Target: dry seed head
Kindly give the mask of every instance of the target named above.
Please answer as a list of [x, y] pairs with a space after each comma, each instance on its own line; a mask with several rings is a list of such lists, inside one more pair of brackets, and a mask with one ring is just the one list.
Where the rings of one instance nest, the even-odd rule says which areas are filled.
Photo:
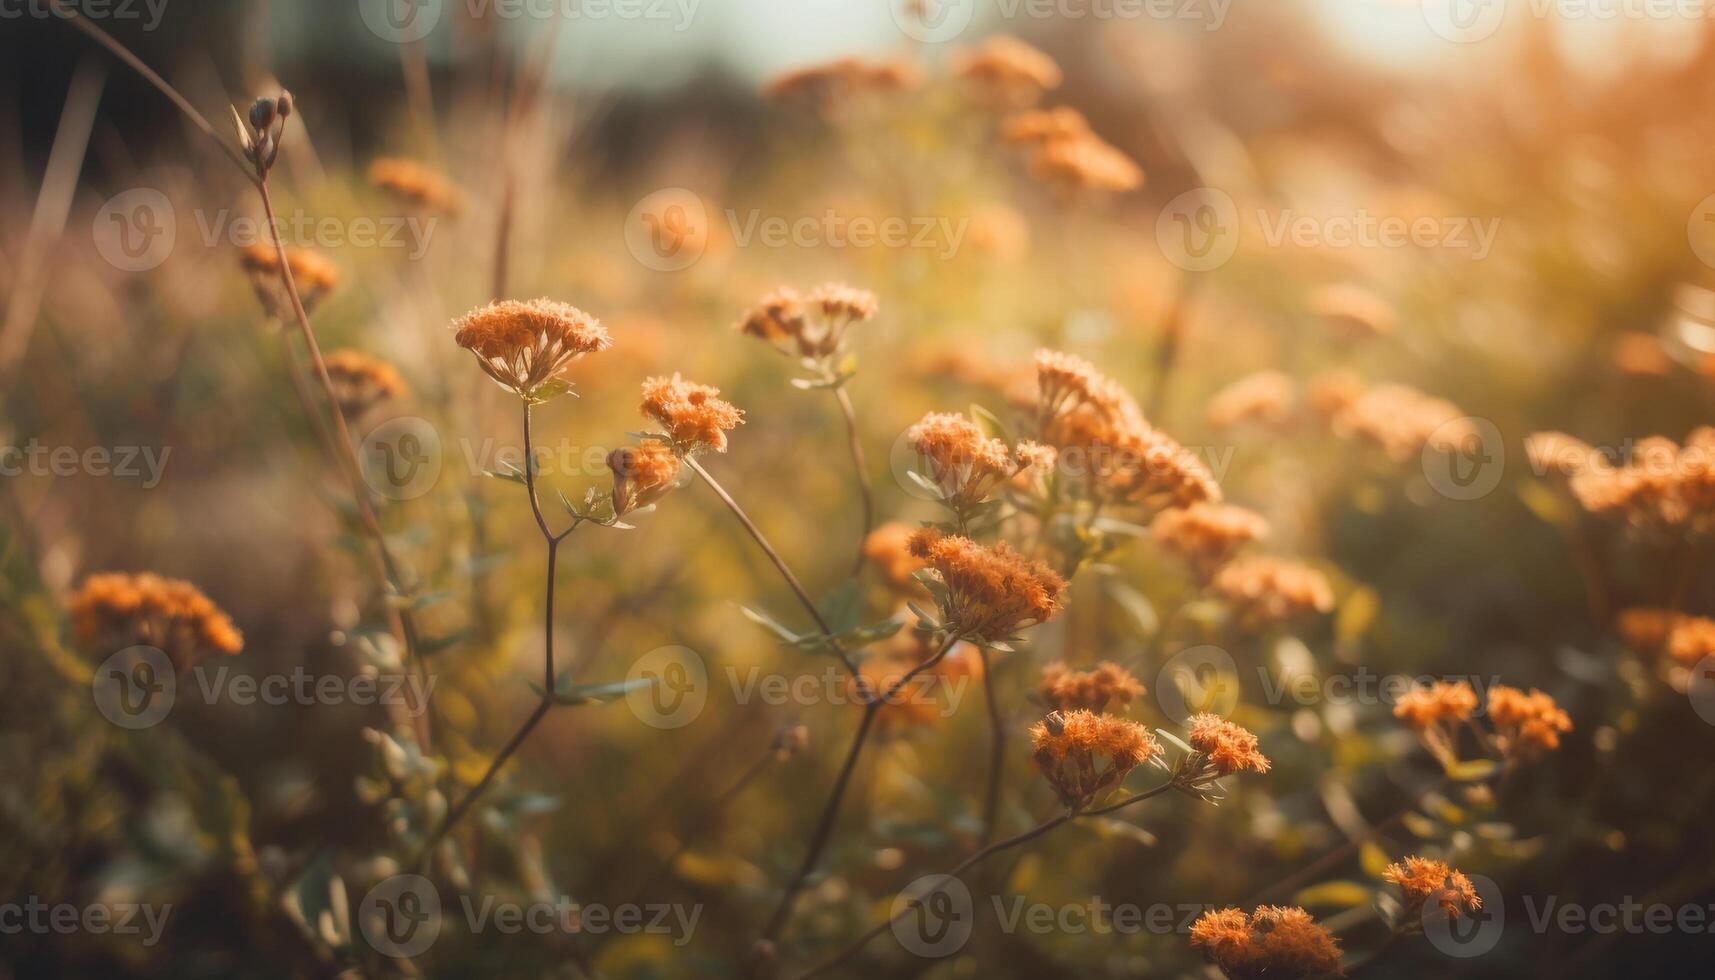
[[597, 319], [571, 305], [542, 298], [529, 301], [499, 301], [470, 312], [454, 322], [456, 344], [472, 352], [485, 372], [498, 384], [534, 404], [568, 391], [570, 384], [564, 376], [574, 361], [589, 353], [605, 350], [611, 346], [610, 336]]

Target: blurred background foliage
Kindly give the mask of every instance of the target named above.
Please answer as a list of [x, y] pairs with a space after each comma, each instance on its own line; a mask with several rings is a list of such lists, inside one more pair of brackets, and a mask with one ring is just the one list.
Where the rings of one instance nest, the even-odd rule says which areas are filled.
[[[838, 278], [878, 292], [883, 313], [857, 333], [856, 403], [884, 518], [933, 519], [903, 479], [901, 434], [927, 410], [996, 410], [1042, 344], [1086, 355], [1124, 382], [1183, 444], [1232, 454], [1220, 478], [1228, 497], [1269, 517], [1272, 549], [1305, 557], [1332, 577], [1339, 606], [1325, 622], [1235, 643], [1245, 721], [1277, 765], [1216, 809], [1166, 797], [1107, 827], [1073, 826], [978, 877], [988, 888], [1045, 902], [1243, 904], [1418, 798], [1441, 774], [1383, 704], [1270, 702], [1252, 670], [1478, 676], [1551, 691], [1578, 725], [1559, 752], [1502, 785], [1489, 809], [1446, 787], [1377, 837], [1387, 857], [1433, 847], [1516, 900], [1711, 902], [1709, 727], [1651, 664], [1623, 651], [1589, 597], [1562, 530], [1577, 520], [1524, 460], [1523, 437], [1554, 428], [1606, 447], [1655, 433], [1678, 439], [1709, 416], [1712, 276], [1686, 232], [1715, 174], [1715, 22], [1589, 26], [1515, 17], [1489, 42], [1456, 46], [1426, 33], [1415, 3], [1236, 3], [1221, 30], [1163, 20], [979, 20], [962, 44], [992, 30], [1023, 36], [1055, 57], [1068, 77], [1051, 102], [1075, 106], [1149, 174], [1140, 192], [1068, 203], [1032, 181], [946, 70], [947, 49], [905, 39], [881, 3], [702, 3], [687, 30], [643, 22], [512, 23], [455, 15], [420, 48], [378, 40], [348, 3], [170, 4], [159, 31], [107, 24], [212, 118], [284, 84], [299, 100], [273, 183], [280, 210], [345, 220], [402, 213], [362, 177], [378, 155], [429, 160], [464, 189], [464, 210], [439, 219], [419, 260], [389, 248], [327, 247], [343, 279], [313, 315], [324, 348], [357, 346], [398, 364], [413, 393], [361, 422], [359, 437], [395, 414], [431, 421], [446, 465], [431, 494], [383, 506], [383, 520], [427, 596], [441, 752], [467, 785], [529, 708], [542, 648], [540, 548], [520, 488], [479, 474], [518, 439], [514, 410], [450, 342], [449, 319], [490, 299], [493, 247], [511, 191], [509, 295], [565, 299], [603, 318], [617, 344], [577, 368], [578, 394], [538, 411], [537, 439], [564, 462], [627, 443], [641, 378], [673, 370], [716, 385], [749, 416], [713, 468], [819, 596], [843, 582], [860, 525], [841, 422], [828, 400], [786, 385], [794, 367], [729, 328], [768, 289]], [[163, 482], [26, 474], [0, 484], [0, 898], [172, 902], [172, 925], [156, 950], [119, 937], [7, 935], [0, 972], [16, 976], [309, 976], [353, 966], [317, 915], [336, 876], [356, 898], [404, 852], [362, 782], [378, 775], [378, 711], [180, 703], [169, 725], [125, 733], [93, 710], [87, 651], [72, 650], [60, 598], [89, 571], [149, 569], [198, 582], [245, 630], [244, 673], [351, 673], [390, 655], [361, 541], [349, 530], [341, 482], [320, 457], [231, 241], [205, 241], [204, 227], [257, 210], [247, 184], [154, 92], [63, 24], [28, 19], [0, 24], [0, 352], [4, 444], [172, 447]], [[480, 820], [470, 871], [487, 893], [697, 903], [705, 910], [692, 944], [620, 937], [593, 947], [606, 976], [733, 975], [795, 862], [858, 715], [852, 706], [737, 704], [726, 672], [821, 670], [743, 617], [740, 602], [803, 625], [775, 573], [711, 495], [687, 486], [623, 533], [582, 530], [564, 546], [557, 636], [579, 682], [621, 680], [639, 655], [668, 643], [697, 650], [714, 678], [708, 708], [684, 729], [649, 728], [621, 703], [551, 713]], [[911, 877], [946, 867], [972, 843], [987, 722], [974, 691], [951, 719], [894, 737], [866, 755], [818, 881], [800, 904], [788, 950], [807, 960], [853, 936]], [[1304, 380], [1331, 367], [1418, 387], [1494, 424], [1504, 443], [1505, 477], [1475, 501], [1437, 494], [1423, 467], [1316, 428], [1216, 430], [1204, 408], [1229, 382], [1270, 367]], [[1152, 689], [1175, 644], [1158, 632], [1189, 586], [1145, 541], [1073, 583], [1072, 610], [994, 668], [1018, 747], [1041, 663], [1129, 660]], [[1274, 245], [1251, 233], [1220, 269], [1186, 274], [1162, 256], [1156, 219], [1175, 197], [1202, 184], [1225, 189], [1247, 209], [1500, 220], [1493, 251]], [[1007, 935], [980, 917], [978, 935], [957, 961], [917, 961], [881, 942], [869, 954], [892, 976], [1180, 976], [1206, 970], [1181, 935]], [[1707, 936], [1539, 936], [1514, 901], [1497, 951], [1453, 966], [1464, 975], [1687, 975]], [[727, 213], [970, 218], [957, 254], [882, 248], [773, 248], [736, 241]], [[765, 101], [758, 88], [780, 70], [856, 51], [921, 61], [923, 86], [834, 119]], [[104, 200], [136, 186], [163, 190], [178, 214], [179, 244], [160, 268], [130, 274], [102, 260], [90, 231]], [[687, 187], [708, 205], [699, 262], [656, 272], [626, 248], [626, 215], [650, 192]], [[429, 972], [548, 976], [569, 969], [571, 939], [459, 933], [423, 961]], [[1640, 542], [1597, 527], [1594, 553], [1612, 608], [1666, 603], [1686, 544]], [[37, 193], [67, 178], [46, 163], [76, 71], [105, 73], [64, 228], [42, 227]], [[1357, 283], [1386, 300], [1398, 329], [1363, 343], [1327, 329], [1312, 299], [1330, 283]], [[1053, 807], [1018, 748], [1007, 769], [1006, 825], [1021, 829]], [[711, 806], [793, 722], [809, 726], [810, 746], [719, 807]], [[546, 483], [577, 500], [606, 468], [548, 466]], [[1421, 942], [1389, 953], [1399, 971], [1447, 970], [1449, 961]], [[1317, 875], [1376, 886], [1366, 851]], [[875, 617], [894, 603], [870, 574], [862, 598]], [[648, 872], [695, 827], [698, 836], [663, 875]], [[1709, 576], [1697, 574], [1687, 605], [1711, 609]], [[1166, 726], [1152, 695], [1133, 715]]]

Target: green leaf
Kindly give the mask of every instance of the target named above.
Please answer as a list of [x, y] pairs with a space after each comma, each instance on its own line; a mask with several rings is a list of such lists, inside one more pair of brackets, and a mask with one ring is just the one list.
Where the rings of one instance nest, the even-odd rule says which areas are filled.
[[1158, 728], [1154, 730], [1165, 740], [1187, 754], [1194, 754], [1196, 750], [1177, 735], [1164, 729]]
[[1151, 832], [1137, 825], [1124, 820], [1110, 817], [1102, 817], [1080, 821], [1088, 823], [1098, 836], [1106, 840], [1129, 840], [1147, 847], [1155, 846], [1159, 839]]
[[1499, 768], [1499, 764], [1491, 759], [1474, 759], [1449, 763], [1444, 770], [1449, 779], [1458, 782], [1471, 782], [1489, 779]]
[[1293, 898], [1294, 904], [1307, 907], [1338, 908], [1352, 908], [1373, 904], [1375, 892], [1371, 888], [1358, 882], [1337, 880], [1319, 883], [1300, 890]]
[[740, 611], [753, 622], [773, 632], [784, 641], [790, 644], [798, 642], [802, 637], [767, 614], [740, 604]]
[[1367, 875], [1378, 880], [1382, 879], [1385, 869], [1391, 862], [1388, 856], [1372, 839], [1364, 842], [1359, 851], [1360, 866]]
[[934, 500], [945, 500], [945, 494], [939, 485], [929, 478], [914, 470], [907, 470], [907, 477], [927, 492], [933, 495]]
[[[556, 678], [556, 690], [550, 699], [558, 706], [575, 706], [605, 703], [622, 698], [630, 692], [652, 686], [658, 682], [658, 678], [643, 677], [621, 681], [580, 685], [571, 685], [568, 673], [563, 673]], [[533, 682], [528, 686], [540, 696], [543, 692], [542, 686]]]
[[1151, 601], [1140, 591], [1128, 583], [1110, 578], [1104, 580], [1108, 591], [1113, 600], [1130, 615], [1144, 637], [1153, 637], [1161, 627], [1159, 617]]
[[527, 485], [527, 481], [523, 477], [521, 473], [515, 471], [509, 472], [498, 472], [491, 470], [484, 470], [482, 475], [497, 479], [515, 483], [519, 485]]
[[821, 612], [833, 630], [838, 633], [857, 627], [862, 613], [861, 594], [858, 581], [854, 578], [846, 581], [832, 592], [822, 603]]
[[1001, 419], [980, 404], [973, 403], [969, 408], [969, 413], [984, 434], [992, 438], [999, 438], [1011, 445], [1013, 441], [1007, 426]]

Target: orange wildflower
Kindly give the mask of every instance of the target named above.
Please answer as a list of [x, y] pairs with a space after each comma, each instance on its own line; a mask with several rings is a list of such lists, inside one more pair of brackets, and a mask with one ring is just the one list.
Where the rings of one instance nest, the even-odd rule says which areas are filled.
[[962, 536], [950, 536], [930, 527], [917, 531], [909, 541], [910, 552], [936, 572], [945, 587], [942, 612], [950, 627], [969, 637], [991, 642], [1006, 639], [1021, 627], [1047, 621], [1060, 610], [1059, 598], [1066, 584], [1052, 569], [1017, 554], [1005, 542], [989, 547]]
[[1429, 902], [1435, 904], [1450, 917], [1457, 918], [1481, 908], [1482, 902], [1467, 876], [1443, 862], [1411, 855], [1401, 863], [1389, 864], [1384, 870], [1383, 879], [1399, 885], [1406, 898], [1406, 915], [1416, 917]]
[[351, 417], [358, 416], [382, 401], [403, 396], [407, 390], [405, 384], [394, 367], [381, 359], [351, 349], [342, 349], [328, 353], [324, 362], [342, 414]]
[[1269, 556], [1250, 556], [1234, 559], [1216, 573], [1211, 583], [1214, 593], [1231, 605], [1240, 620], [1253, 628], [1277, 625], [1308, 614], [1330, 612], [1334, 604], [1332, 589], [1327, 579], [1320, 571], [1303, 564]]
[[1044, 92], [1058, 87], [1062, 81], [1062, 72], [1052, 58], [1022, 41], [1007, 36], [996, 36], [988, 39], [974, 49], [960, 54], [955, 63], [954, 72], [973, 87], [985, 101], [998, 106], [1024, 106], [1037, 102]]
[[907, 437], [912, 447], [927, 463], [933, 480], [945, 496], [946, 502], [956, 510], [965, 510], [983, 501], [1000, 485], [1015, 475], [1029, 461], [1024, 455], [1016, 456], [1001, 439], [987, 437], [975, 423], [958, 414], [930, 413], [908, 430]]
[[1151, 733], [1141, 724], [1114, 716], [1078, 709], [1064, 712], [1055, 711], [1029, 729], [1034, 749], [1032, 761], [1057, 792], [1062, 802], [1069, 808], [1080, 809], [1092, 803], [1100, 794], [1118, 786], [1133, 769], [1154, 757], [1161, 750]]
[[1227, 721], [1216, 715], [1204, 713], [1189, 718], [1190, 730], [1187, 742], [1206, 758], [1206, 764], [1221, 778], [1245, 770], [1266, 774], [1270, 767], [1269, 760], [1258, 750], [1258, 737], [1241, 726]]
[[1530, 758], [1558, 748], [1561, 734], [1571, 731], [1573, 726], [1567, 713], [1559, 707], [1550, 695], [1533, 688], [1529, 692], [1503, 685], [1494, 685], [1488, 693], [1488, 714], [1497, 730], [1497, 739], [1504, 755], [1510, 758]]
[[473, 354], [484, 371], [500, 385], [532, 403], [539, 403], [569, 390], [570, 382], [564, 377], [573, 362], [585, 354], [609, 349], [612, 339], [598, 320], [574, 306], [542, 298], [530, 301], [499, 301], [471, 311], [455, 321], [455, 342]]
[[913, 573], [924, 567], [923, 561], [911, 553], [910, 541], [916, 529], [911, 525], [901, 522], [888, 522], [877, 527], [866, 537], [862, 547], [864, 557], [877, 568], [885, 584], [896, 592], [915, 595], [924, 592], [923, 587], [915, 578]]
[[1204, 948], [1207, 955], [1231, 980], [1305, 980], [1342, 976], [1339, 941], [1300, 907], [1259, 906], [1250, 916], [1236, 908], [1206, 912], [1192, 926], [1190, 943]]
[[1188, 507], [1162, 512], [1151, 524], [1152, 536], [1158, 544], [1190, 565], [1201, 580], [1207, 580], [1243, 546], [1267, 536], [1270, 527], [1262, 515], [1238, 506], [1197, 503]]
[[130, 645], [148, 645], [163, 651], [178, 669], [186, 669], [210, 653], [237, 654], [243, 648], [243, 637], [226, 614], [191, 583], [150, 573], [104, 573], [89, 576], [68, 600], [67, 607], [78, 642], [99, 652], [112, 652]]
[[680, 461], [670, 445], [658, 439], [645, 439], [638, 446], [617, 448], [607, 456], [606, 462], [613, 475], [612, 508], [616, 517], [656, 502], [674, 487], [680, 471]]
[[643, 382], [641, 413], [663, 426], [681, 456], [702, 451], [726, 452], [728, 432], [744, 422], [743, 412], [719, 397], [720, 390], [715, 387], [688, 382], [677, 373], [669, 377], [652, 377]]
[[1100, 713], [1112, 705], [1123, 707], [1145, 692], [1144, 685], [1128, 671], [1111, 661], [1104, 661], [1091, 670], [1073, 670], [1061, 661], [1044, 666], [1037, 692], [1042, 701], [1051, 708], [1064, 711], [1081, 709]]
[[[270, 241], [252, 244], [242, 250], [239, 260], [249, 276], [252, 287], [268, 315], [283, 321], [295, 315], [281, 278], [278, 251]], [[337, 267], [323, 255], [311, 249], [287, 246], [285, 250], [287, 263], [306, 314], [339, 284], [341, 278]]]
[[367, 176], [372, 184], [412, 206], [456, 215], [461, 207], [461, 195], [457, 187], [444, 175], [417, 161], [398, 158], [383, 158], [372, 161]]

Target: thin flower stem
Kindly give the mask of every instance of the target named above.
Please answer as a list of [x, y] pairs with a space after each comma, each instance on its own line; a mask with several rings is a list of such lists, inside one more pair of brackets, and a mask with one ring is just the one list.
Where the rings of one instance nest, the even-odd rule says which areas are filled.
[[260, 186], [261, 181], [238, 150], [221, 138], [210, 123], [169, 83], [122, 44], [62, 0], [49, 0], [54, 12], [111, 53], [143, 77], [171, 101], [188, 120], [210, 138], [253, 184]]
[[862, 500], [863, 522], [853, 569], [854, 576], [860, 572], [864, 563], [863, 546], [874, 526], [874, 506], [873, 493], [853, 403], [844, 385], [837, 385], [833, 390], [845, 421], [848, 437], [849, 448]]
[[762, 934], [761, 941], [771, 942], [777, 939], [790, 917], [793, 905], [807, 878], [814, 870], [830, 838], [840, 807], [877, 714], [913, 677], [940, 662], [961, 637], [958, 632], [950, 634], [937, 653], [865, 703], [863, 717], [812, 835], [804, 860], [784, 891]]
[[[375, 513], [343, 412], [293, 276], [277, 223], [267, 180], [264, 176], [257, 183], [278, 265], [300, 334], [304, 342], [334, 425], [339, 461], [345, 471], [360, 520], [374, 541], [382, 572], [390, 591], [403, 596], [408, 591], [388, 545], [385, 534]], [[420, 681], [426, 679], [414, 615], [408, 607], [397, 607], [394, 614], [405, 650], [405, 661]], [[416, 704], [413, 693], [413, 714], [418, 742], [424, 752], [432, 751], [428, 705]]]
[[942, 875], [940, 885], [916, 897], [903, 908], [865, 933], [833, 957], [797, 976], [794, 980], [804, 980], [821, 975], [846, 962], [859, 953], [869, 942], [892, 926], [895, 922], [916, 911], [931, 896], [943, 889], [946, 884], [995, 854], [1037, 839], [1065, 823], [1084, 817], [1108, 813], [1160, 794], [1171, 788], [1172, 783], [1166, 783], [1108, 807], [1087, 811], [1069, 810], [1025, 832], [985, 846]]
[[694, 457], [687, 455], [683, 460], [698, 476], [725, 504], [771, 561], [809, 614], [851, 676], [858, 677], [856, 666], [838, 642], [833, 631], [786, 562], [732, 497]]
[[1000, 712], [992, 677], [992, 660], [986, 647], [978, 645], [982, 666], [985, 699], [990, 726], [990, 755], [984, 802], [982, 832], [978, 842], [984, 846], [991, 842], [996, 828], [998, 810], [1004, 766], [1005, 727]]
[[490, 786], [503, 766], [516, 752], [552, 708], [556, 689], [554, 650], [554, 609], [558, 545], [575, 529], [576, 524], [557, 535], [550, 531], [540, 508], [535, 480], [536, 467], [532, 451], [532, 415], [530, 402], [523, 403], [524, 476], [533, 515], [546, 544], [546, 575], [544, 617], [544, 678], [541, 699], [522, 725], [512, 736], [491, 763], [479, 781], [442, 820], [421, 847], [414, 865], [420, 867], [439, 843], [463, 817]]

